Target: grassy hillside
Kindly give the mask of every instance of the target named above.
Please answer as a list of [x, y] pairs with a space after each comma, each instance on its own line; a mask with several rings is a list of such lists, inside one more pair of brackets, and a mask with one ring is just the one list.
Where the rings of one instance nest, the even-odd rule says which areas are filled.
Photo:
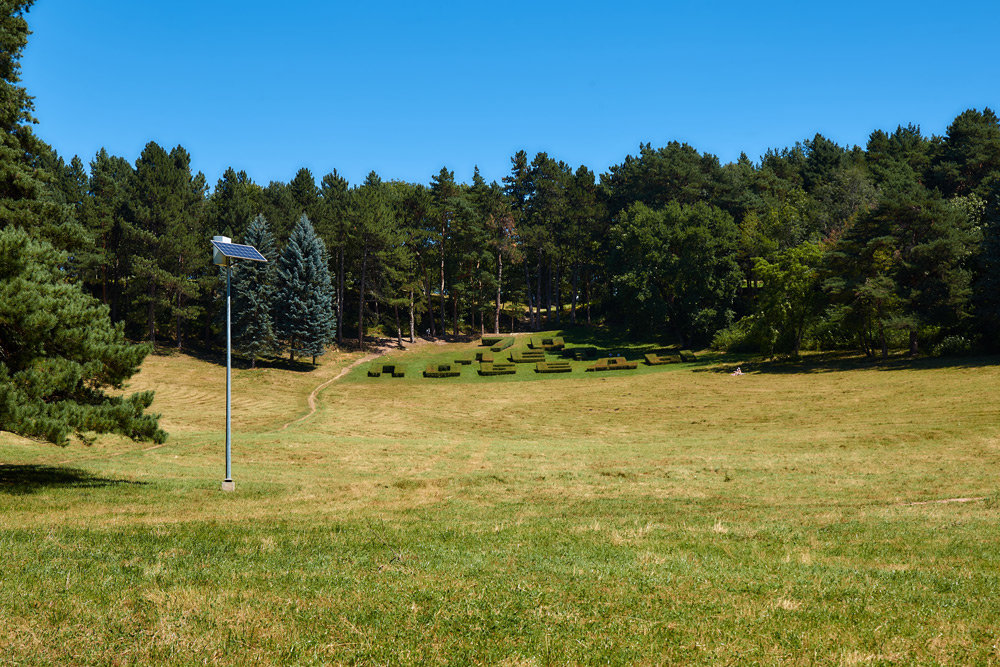
[[876, 368], [857, 362], [819, 360], [803, 367], [762, 366], [739, 378], [711, 360], [630, 371], [537, 376], [526, 367], [514, 378], [482, 379], [468, 366], [460, 379], [418, 378], [424, 364], [470, 354], [473, 344], [425, 345], [393, 357], [410, 368], [407, 379], [367, 378], [364, 363], [322, 391], [315, 414], [282, 430], [283, 425], [308, 413], [307, 396], [361, 356], [332, 355], [310, 372], [267, 369], [234, 371], [234, 494], [223, 494], [224, 368], [185, 356], [150, 357], [132, 389], [154, 388], [170, 440], [158, 449], [113, 438], [62, 450], [0, 433], [0, 653], [15, 662], [266, 662], [699, 663], [966, 663], [999, 661], [1000, 515], [996, 486], [1000, 468], [1000, 370], [995, 359], [971, 359], [959, 365], [901, 362]]

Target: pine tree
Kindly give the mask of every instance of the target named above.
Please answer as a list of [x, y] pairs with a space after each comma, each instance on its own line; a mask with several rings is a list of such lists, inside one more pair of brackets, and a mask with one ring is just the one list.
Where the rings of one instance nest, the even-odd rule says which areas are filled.
[[232, 270], [233, 309], [232, 314], [233, 335], [235, 348], [251, 360], [251, 367], [255, 367], [257, 357], [275, 350], [277, 346], [273, 329], [272, 311], [273, 307], [277, 256], [274, 239], [263, 215], [258, 214], [250, 224], [243, 242], [256, 248], [267, 259], [267, 263], [246, 261], [236, 262]]
[[56, 444], [65, 445], [70, 431], [85, 438], [88, 433], [118, 432], [138, 440], [164, 441], [167, 435], [158, 428], [156, 416], [143, 414], [154, 398], [151, 391], [126, 397], [105, 395], [101, 387], [122, 388], [123, 382], [134, 374], [150, 348], [126, 342], [121, 325], [111, 326], [107, 307], [83, 292], [79, 284], [70, 283], [61, 267], [67, 260], [66, 255], [18, 228], [0, 230], [0, 429], [30, 437], [43, 438]]
[[301, 215], [277, 264], [277, 285], [274, 314], [274, 324], [275, 332], [289, 350], [292, 361], [296, 354], [312, 356], [314, 364], [317, 356], [322, 355], [333, 340], [335, 333], [335, 321], [333, 311], [333, 291], [328, 266], [325, 246], [314, 230], [307, 216]]
[[31, 126], [38, 121], [33, 116], [33, 99], [20, 84], [20, 57], [27, 43], [28, 26], [24, 16], [32, 4], [32, 0], [14, 0], [0, 4], [0, 228], [20, 227], [64, 250], [75, 254], [92, 246], [92, 241], [74, 217], [72, 207], [62, 202], [51, 182], [56, 180], [46, 167], [56, 162], [52, 149], [34, 134]]

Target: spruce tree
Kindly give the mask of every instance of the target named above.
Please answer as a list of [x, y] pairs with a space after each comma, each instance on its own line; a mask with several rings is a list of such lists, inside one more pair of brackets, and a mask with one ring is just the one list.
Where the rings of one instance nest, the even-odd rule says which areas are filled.
[[272, 311], [273, 307], [277, 256], [274, 239], [263, 215], [258, 214], [250, 224], [243, 242], [256, 248], [267, 259], [267, 263], [244, 261], [235, 262], [232, 271], [232, 288], [233, 294], [232, 327], [235, 348], [251, 360], [251, 367], [255, 367], [257, 357], [274, 351], [277, 346], [273, 329]]
[[335, 333], [335, 321], [333, 311], [333, 292], [325, 247], [306, 215], [301, 215], [277, 264], [277, 285], [274, 314], [274, 330], [289, 350], [290, 359], [294, 360], [296, 354], [312, 356], [313, 362], [333, 340]]
[[69, 282], [63, 268], [67, 255], [19, 228], [0, 230], [0, 428], [28, 437], [41, 438], [63, 446], [72, 431], [85, 438], [88, 433], [117, 432], [138, 440], [164, 441], [167, 435], [158, 428], [156, 416], [143, 414], [154, 398], [151, 391], [126, 396], [106, 396], [102, 387], [122, 388], [123, 382], [135, 373], [149, 350], [148, 346], [129, 344], [124, 337], [121, 325], [112, 326], [107, 307], [83, 292], [81, 285]]

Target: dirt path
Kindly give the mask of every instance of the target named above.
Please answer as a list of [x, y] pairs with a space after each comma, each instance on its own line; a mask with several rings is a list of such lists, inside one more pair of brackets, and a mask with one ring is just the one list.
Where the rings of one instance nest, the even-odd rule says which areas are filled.
[[317, 410], [316, 400], [320, 392], [329, 385], [338, 380], [355, 368], [360, 365], [374, 360], [383, 355], [386, 351], [383, 347], [376, 352], [372, 353], [356, 360], [344, 368], [335, 376], [318, 385], [308, 396], [307, 401], [309, 412], [301, 417], [284, 424], [279, 430], [285, 430], [290, 426], [305, 420], [312, 416]]
[[[281, 431], [286, 429], [290, 426], [308, 419], [317, 411], [317, 399], [320, 392], [332, 383], [340, 379], [359, 365], [373, 361], [391, 350], [399, 351], [396, 345], [396, 339], [389, 339], [376, 347], [375, 351], [353, 362], [339, 372], [336, 376], [321, 383], [311, 392], [307, 399], [309, 412], [301, 417], [287, 423], [276, 430]], [[414, 343], [403, 340], [403, 349], [407, 350], [426, 344], [444, 344], [444, 340], [429, 340], [418, 337]]]

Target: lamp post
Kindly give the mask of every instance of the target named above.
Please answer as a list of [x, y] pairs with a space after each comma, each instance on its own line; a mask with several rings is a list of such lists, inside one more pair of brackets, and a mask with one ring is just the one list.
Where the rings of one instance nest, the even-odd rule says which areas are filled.
[[231, 270], [232, 260], [236, 258], [266, 262], [266, 258], [252, 246], [231, 243], [231, 238], [223, 236], [214, 236], [211, 242], [213, 249], [213, 264], [226, 267], [226, 416], [225, 439], [225, 478], [222, 484], [222, 490], [230, 492], [235, 490], [235, 483], [232, 478], [231, 471], [231, 295]]

